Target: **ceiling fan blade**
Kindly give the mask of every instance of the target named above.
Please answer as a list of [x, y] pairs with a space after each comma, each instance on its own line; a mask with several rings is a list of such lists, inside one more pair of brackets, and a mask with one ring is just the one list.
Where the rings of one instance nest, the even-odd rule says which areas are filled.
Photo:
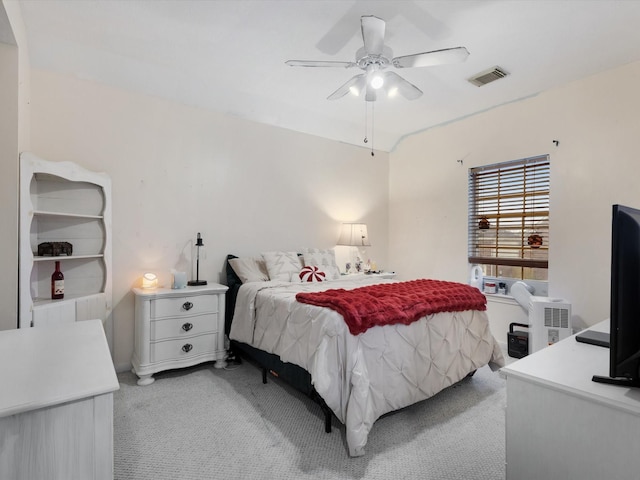
[[420, 97], [423, 93], [420, 89], [394, 72], [390, 71], [385, 72], [384, 84], [387, 95], [391, 96], [395, 88], [397, 92], [405, 98], [409, 100], [414, 100]]
[[438, 50], [393, 58], [392, 61], [393, 65], [397, 68], [423, 67], [462, 62], [469, 56], [469, 53], [465, 47], [457, 47], [446, 49]]
[[383, 52], [385, 32], [385, 21], [375, 16], [361, 16], [361, 26], [365, 52], [370, 55], [379, 55]]
[[356, 66], [355, 62], [332, 61], [318, 61], [296, 60], [289, 60], [285, 62], [288, 66], [299, 67], [333, 67], [350, 68]]
[[360, 74], [353, 77], [335, 91], [331, 95], [326, 98], [329, 100], [334, 100], [338, 99], [342, 97], [351, 91], [352, 87], [358, 90], [357, 91], [358, 96], [361, 91], [366, 81], [366, 74]]

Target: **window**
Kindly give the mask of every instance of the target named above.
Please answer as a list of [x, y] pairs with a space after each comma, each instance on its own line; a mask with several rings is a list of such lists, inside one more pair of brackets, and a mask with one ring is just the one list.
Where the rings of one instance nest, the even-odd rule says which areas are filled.
[[469, 169], [469, 234], [468, 257], [469, 263], [482, 265], [486, 276], [505, 277], [524, 279], [547, 280], [549, 244], [549, 217], [550, 163], [548, 155], [529, 158]]

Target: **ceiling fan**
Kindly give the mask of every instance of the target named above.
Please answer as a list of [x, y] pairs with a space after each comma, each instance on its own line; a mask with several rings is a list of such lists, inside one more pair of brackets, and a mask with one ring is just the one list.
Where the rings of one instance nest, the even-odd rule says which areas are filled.
[[338, 99], [349, 93], [359, 96], [363, 93], [366, 101], [376, 101], [379, 91], [391, 97], [399, 93], [407, 99], [412, 100], [419, 98], [423, 92], [417, 87], [392, 71], [385, 71], [391, 64], [396, 68], [424, 67], [465, 61], [469, 54], [465, 47], [458, 47], [413, 54], [404, 56], [394, 57], [391, 49], [384, 44], [385, 30], [385, 21], [375, 16], [361, 16], [361, 27], [364, 46], [357, 50], [355, 57], [356, 62], [334, 61], [322, 61], [288, 60], [285, 64], [296, 67], [336, 67], [347, 68], [358, 67], [366, 72], [353, 77], [326, 98], [330, 100]]

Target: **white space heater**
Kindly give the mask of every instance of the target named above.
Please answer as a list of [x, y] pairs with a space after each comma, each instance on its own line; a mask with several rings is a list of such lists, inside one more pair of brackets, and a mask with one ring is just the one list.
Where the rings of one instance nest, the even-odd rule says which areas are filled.
[[529, 328], [530, 332], [529, 345], [529, 352], [530, 354], [557, 342], [572, 335], [571, 322], [571, 304], [562, 299], [532, 296], [530, 299], [529, 312]]
[[529, 327], [528, 338], [528, 350], [530, 354], [557, 342], [572, 335], [571, 318], [571, 304], [563, 299], [538, 296], [532, 295], [533, 288], [523, 282], [517, 282], [511, 287], [511, 292], [515, 299], [528, 314]]

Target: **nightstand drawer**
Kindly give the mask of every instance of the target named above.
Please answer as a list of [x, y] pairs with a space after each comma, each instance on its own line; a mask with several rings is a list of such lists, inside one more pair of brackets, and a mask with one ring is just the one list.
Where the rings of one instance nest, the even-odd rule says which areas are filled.
[[151, 300], [151, 317], [154, 319], [169, 317], [176, 317], [190, 315], [196, 315], [204, 313], [214, 313], [218, 312], [218, 295], [202, 295], [198, 296], [169, 298], [162, 298]]
[[215, 333], [218, 329], [218, 323], [217, 314], [206, 314], [181, 318], [168, 318], [150, 321], [150, 341], [156, 341], [187, 336], [193, 336], [205, 333]]
[[151, 344], [150, 356], [151, 362], [159, 362], [186, 359], [190, 357], [195, 357], [201, 355], [210, 354], [214, 353], [217, 340], [217, 333], [213, 333], [182, 339], [162, 341]]

